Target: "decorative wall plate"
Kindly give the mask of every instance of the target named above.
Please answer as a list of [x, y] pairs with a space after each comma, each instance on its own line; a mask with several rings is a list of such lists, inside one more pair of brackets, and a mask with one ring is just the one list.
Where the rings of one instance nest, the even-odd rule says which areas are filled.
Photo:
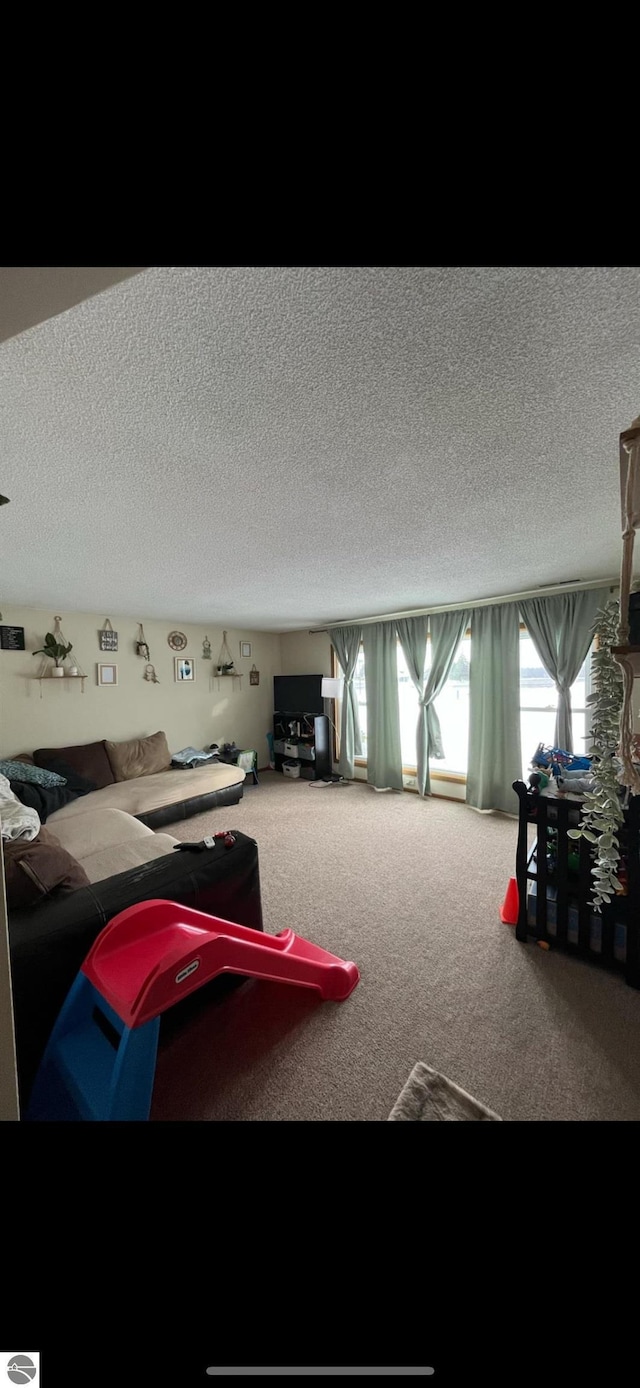
[[171, 649], [175, 651], [181, 651], [185, 649], [187, 644], [187, 639], [185, 635], [178, 631], [172, 631], [168, 637], [168, 643]]

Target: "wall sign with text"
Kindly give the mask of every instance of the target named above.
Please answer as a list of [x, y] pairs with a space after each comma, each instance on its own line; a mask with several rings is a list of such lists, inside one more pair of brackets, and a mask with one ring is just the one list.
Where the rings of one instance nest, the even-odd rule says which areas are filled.
[[25, 636], [23, 627], [7, 625], [0, 625], [0, 649], [5, 650], [18, 650], [23, 651], [25, 648]]

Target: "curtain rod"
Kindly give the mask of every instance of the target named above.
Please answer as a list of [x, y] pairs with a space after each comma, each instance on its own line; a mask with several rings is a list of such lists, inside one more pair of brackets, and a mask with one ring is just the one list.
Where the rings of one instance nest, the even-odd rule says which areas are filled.
[[[514, 594], [510, 594], [467, 602], [438, 605], [417, 609], [393, 612], [366, 618], [337, 621], [330, 624], [334, 628], [355, 625], [362, 625], [378, 622], [444, 612], [478, 608], [505, 602], [516, 602], [520, 600], [535, 597], [548, 596], [558, 593], [604, 587], [614, 588], [619, 586], [619, 575], [614, 578], [604, 578], [600, 580], [573, 581], [528, 590]], [[330, 628], [326, 627], [309, 629], [308, 634], [327, 633]]]

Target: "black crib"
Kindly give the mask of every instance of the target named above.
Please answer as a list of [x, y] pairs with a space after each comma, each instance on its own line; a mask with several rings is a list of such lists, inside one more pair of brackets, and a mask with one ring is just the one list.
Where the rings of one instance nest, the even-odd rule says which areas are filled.
[[[532, 938], [607, 967], [621, 971], [629, 985], [640, 989], [640, 967], [638, 919], [640, 912], [640, 796], [631, 796], [619, 834], [622, 855], [627, 861], [628, 895], [615, 897], [603, 905], [601, 914], [595, 914], [590, 903], [593, 861], [588, 840], [568, 840], [567, 829], [578, 827], [582, 810], [580, 801], [532, 791], [523, 781], [514, 781], [513, 788], [519, 798], [519, 821], [516, 862], [519, 909], [515, 938], [524, 943]], [[554, 831], [552, 867], [548, 863], [549, 830]], [[536, 839], [528, 849], [528, 827], [536, 825]], [[578, 853], [578, 864], [569, 865], [569, 854]]]

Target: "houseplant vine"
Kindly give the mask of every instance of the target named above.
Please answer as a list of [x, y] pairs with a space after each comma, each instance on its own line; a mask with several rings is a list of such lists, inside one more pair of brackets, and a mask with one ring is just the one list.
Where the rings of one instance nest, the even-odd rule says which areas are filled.
[[592, 631], [599, 641], [592, 655], [592, 674], [593, 692], [586, 698], [592, 709], [591, 747], [588, 752], [592, 760], [593, 789], [584, 795], [580, 828], [566, 831], [571, 839], [585, 838], [591, 845], [594, 858], [592, 904], [595, 912], [601, 912], [603, 902], [609, 903], [614, 894], [623, 888], [617, 875], [620, 853], [618, 833], [624, 818], [622, 792], [618, 778], [619, 764], [616, 756], [620, 735], [620, 715], [623, 698], [622, 672], [610, 649], [616, 643], [619, 620], [619, 599], [611, 599], [597, 614]]

